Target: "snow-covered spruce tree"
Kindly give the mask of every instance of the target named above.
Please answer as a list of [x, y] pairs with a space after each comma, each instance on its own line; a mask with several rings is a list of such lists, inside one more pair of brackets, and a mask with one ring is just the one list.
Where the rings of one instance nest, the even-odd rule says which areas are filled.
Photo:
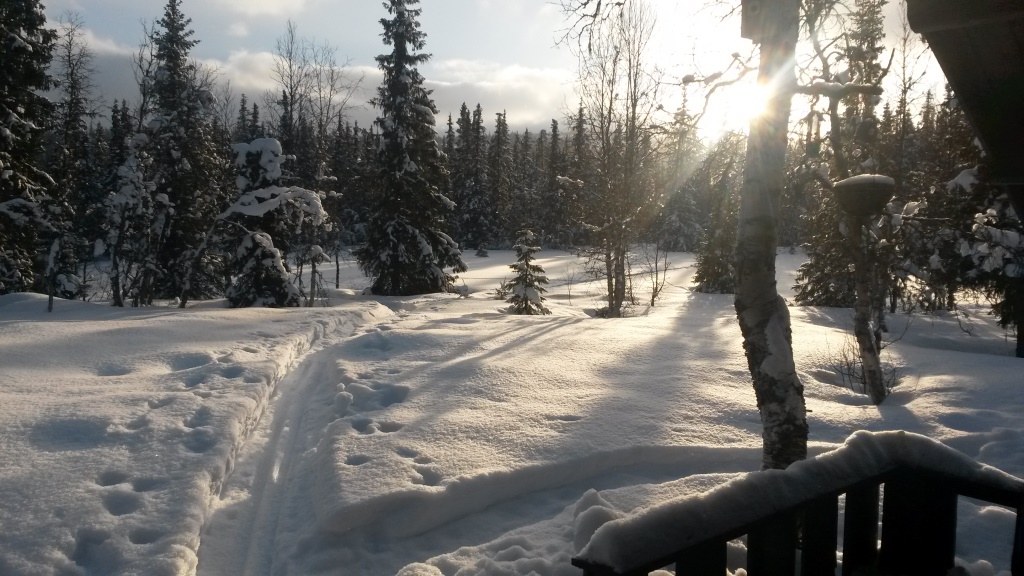
[[300, 305], [301, 294], [298, 288], [291, 282], [280, 251], [274, 247], [273, 241], [268, 234], [261, 232], [247, 232], [241, 238], [235, 252], [232, 256], [234, 278], [224, 293], [231, 308], [248, 307], [258, 304], [268, 307], [294, 307]]
[[381, 112], [376, 121], [381, 140], [377, 155], [379, 184], [367, 232], [367, 241], [355, 253], [362, 271], [373, 280], [372, 293], [383, 295], [404, 295], [439, 292], [451, 289], [454, 278], [446, 269], [451, 268], [457, 273], [467, 270], [457, 245], [444, 230], [446, 217], [455, 207], [441, 192], [447, 177], [435, 139], [434, 116], [437, 111], [417, 67], [429, 59], [429, 55], [421, 52], [425, 44], [425, 34], [420, 30], [418, 0], [391, 0], [383, 4], [392, 17], [381, 20], [385, 44], [393, 46], [393, 52], [376, 57], [385, 78], [372, 103]]
[[35, 258], [42, 236], [53, 235], [55, 229], [50, 225], [44, 209], [48, 201], [47, 188], [52, 185], [52, 179], [35, 164], [40, 156], [43, 131], [51, 107], [49, 102], [41, 93], [53, 85], [47, 70], [56, 33], [45, 27], [46, 18], [37, 0], [4, 0], [0, 5], [0, 294], [26, 290], [33, 285], [35, 274]]
[[495, 128], [488, 149], [488, 165], [487, 170], [488, 192], [494, 211], [494, 228], [491, 232], [493, 242], [498, 246], [509, 246], [508, 238], [505, 233], [507, 226], [507, 208], [511, 195], [512, 183], [511, 179], [512, 173], [511, 141], [505, 112], [496, 113]]
[[729, 184], [730, 174], [732, 167], [728, 166], [725, 172], [714, 186], [717, 202], [703, 238], [696, 255], [696, 272], [693, 280], [698, 292], [720, 294], [735, 293], [735, 252], [737, 217], [739, 206], [739, 196]]
[[515, 248], [517, 255], [517, 262], [509, 266], [517, 275], [508, 283], [510, 294], [507, 300], [510, 304], [508, 311], [514, 314], [527, 315], [550, 314], [550, 310], [543, 305], [545, 299], [542, 294], [546, 291], [543, 285], [547, 284], [548, 280], [544, 273], [543, 267], [534, 263], [534, 254], [541, 249], [533, 243], [537, 240], [531, 230], [525, 230], [521, 232]]
[[687, 180], [687, 187], [695, 189], [694, 198], [708, 208], [696, 208], [698, 212], [710, 214], [702, 224], [705, 230], [696, 254], [697, 270], [694, 279], [697, 291], [707, 293], [734, 293], [736, 283], [735, 254], [737, 223], [740, 198], [739, 169], [746, 140], [741, 133], [729, 133], [712, 146], [705, 158]]
[[71, 298], [85, 294], [84, 267], [92, 257], [94, 243], [102, 235], [97, 214], [101, 206], [104, 192], [100, 182], [101, 174], [97, 163], [92, 161], [93, 143], [90, 137], [90, 121], [97, 116], [92, 96], [93, 84], [91, 80], [93, 55], [86, 40], [83, 22], [78, 14], [66, 13], [60, 19], [59, 37], [54, 50], [54, 65], [57, 84], [57, 100], [49, 134], [46, 159], [47, 170], [55, 182], [51, 193], [52, 203], [50, 209], [53, 225], [59, 232], [51, 241], [51, 257], [47, 263], [46, 291], [52, 296]]
[[[274, 244], [284, 235], [320, 227], [327, 220], [319, 193], [296, 186], [281, 187], [278, 183], [283, 175], [281, 167], [287, 158], [278, 139], [263, 138], [247, 143], [239, 143], [232, 146], [236, 156], [238, 198], [214, 220], [199, 251], [201, 256], [206, 253], [226, 255], [231, 278], [225, 294], [231, 307], [245, 307], [257, 304], [273, 307], [299, 306], [302, 292], [293, 282], [281, 249]], [[188, 301], [183, 297], [182, 307]]]
[[467, 187], [465, 195], [458, 201], [462, 218], [461, 226], [463, 247], [477, 249], [477, 255], [486, 256], [486, 246], [491, 243], [496, 219], [492, 198], [488, 194], [490, 189], [487, 180], [487, 147], [486, 130], [483, 124], [483, 114], [481, 106], [477, 104], [470, 123], [467, 160], [471, 185]]
[[117, 166], [112, 184], [113, 189], [104, 202], [105, 247], [110, 259], [109, 275], [113, 305], [120, 307], [130, 301], [133, 306], [144, 304], [142, 284], [153, 277], [146, 272], [155, 270], [157, 266], [154, 244], [165, 229], [171, 208], [165, 195], [154, 195], [155, 186], [151, 179], [151, 159], [148, 153], [149, 138], [141, 133], [125, 139], [125, 159]]
[[963, 286], [982, 291], [993, 304], [992, 311], [1001, 327], [1016, 330], [1016, 346], [1015, 355], [1019, 358], [1024, 358], [1024, 223], [1005, 192], [985, 182], [985, 176], [974, 169], [963, 172], [949, 184], [949, 189], [957, 189], [981, 201], [983, 212], [977, 213], [972, 221], [970, 237], [960, 238], [959, 251], [968, 265], [961, 281]]
[[[153, 36], [156, 68], [151, 81], [154, 98], [153, 114], [146, 123], [150, 135], [149, 153], [152, 159], [152, 171], [155, 196], [166, 199], [169, 206], [169, 216], [164, 229], [156, 234], [152, 248], [156, 250], [156, 267], [147, 273], [140, 287], [142, 304], [151, 304], [153, 297], [179, 297], [185, 289], [185, 280], [206, 231], [225, 203], [230, 164], [227, 147], [216, 138], [211, 112], [215, 99], [211, 91], [211, 79], [189, 56], [191, 50], [199, 41], [192, 39], [191, 20], [181, 12], [181, 0], [168, 0]], [[221, 292], [219, 284], [195, 283], [204, 277], [195, 277], [188, 289], [193, 296], [213, 297]]]

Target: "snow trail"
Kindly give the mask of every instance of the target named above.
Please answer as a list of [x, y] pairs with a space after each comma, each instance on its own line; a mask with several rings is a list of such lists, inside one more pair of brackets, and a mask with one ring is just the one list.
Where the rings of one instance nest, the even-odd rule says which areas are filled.
[[[240, 454], [237, 467], [225, 483], [219, 501], [215, 505], [200, 545], [198, 574], [272, 574], [277, 550], [290, 544], [289, 536], [298, 533], [294, 511], [302, 511], [302, 518], [310, 518], [312, 501], [301, 496], [308, 492], [308, 451], [318, 443], [323, 418], [324, 388], [332, 388], [337, 375], [335, 344], [308, 356], [281, 381], [273, 404]], [[326, 403], [332, 399], [328, 393]]]

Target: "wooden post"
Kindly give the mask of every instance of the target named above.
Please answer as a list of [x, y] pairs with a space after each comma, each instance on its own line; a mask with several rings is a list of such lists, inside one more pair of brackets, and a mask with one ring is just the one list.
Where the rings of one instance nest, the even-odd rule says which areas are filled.
[[724, 574], [727, 568], [726, 542], [721, 540], [710, 542], [691, 548], [683, 555], [677, 559], [675, 567], [676, 576], [720, 576]]
[[954, 566], [956, 531], [957, 494], [922, 476], [912, 479], [908, 474], [886, 481], [884, 490], [882, 540], [879, 556], [879, 572], [909, 576], [930, 576], [945, 573]]
[[1017, 514], [1011, 561], [1011, 573], [1018, 575], [1024, 574], [1024, 504], [1017, 506]]
[[815, 576], [835, 573], [838, 524], [838, 500], [836, 496], [830, 496], [810, 502], [804, 510], [802, 530], [803, 537], [802, 541], [801, 570], [802, 576]]
[[748, 533], [747, 571], [750, 576], [787, 576], [795, 574], [797, 544], [795, 514], [791, 513], [785, 513]]
[[869, 569], [874, 566], [877, 554], [879, 491], [878, 484], [852, 489], [846, 493], [842, 576], [851, 576], [860, 570]]

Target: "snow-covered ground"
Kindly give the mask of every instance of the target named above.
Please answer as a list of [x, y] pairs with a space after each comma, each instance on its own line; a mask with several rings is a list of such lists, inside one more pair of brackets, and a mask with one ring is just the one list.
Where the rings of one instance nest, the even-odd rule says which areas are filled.
[[[59, 301], [53, 314], [45, 313], [45, 298], [32, 295], [0, 296], [0, 574], [392, 575], [576, 575], [569, 561], [602, 521], [667, 499], [702, 492], [760, 464], [760, 426], [730, 296], [690, 293], [691, 255], [673, 254], [669, 286], [655, 308], [639, 305], [623, 320], [592, 318], [601, 290], [583, 278], [582, 267], [564, 252], [540, 252], [538, 261], [548, 272], [550, 317], [508, 316], [492, 292], [511, 272], [512, 253], [494, 251], [489, 258], [467, 257], [469, 298], [446, 295], [394, 298], [360, 296], [366, 281], [349, 265], [327, 308], [227, 310], [217, 301], [188, 308], [115, 309], [102, 304]], [[813, 454], [831, 450], [856, 430], [904, 429], [926, 435], [1015, 475], [1024, 475], [1024, 396], [1020, 395], [1022, 361], [1012, 357], [1013, 345], [988, 316], [895, 316], [890, 328], [903, 338], [887, 349], [904, 380], [880, 408], [836, 382], [824, 359], [847, 341], [851, 311], [792, 307], [795, 354], [806, 389]], [[978, 576], [1008, 569], [1015, 514], [1008, 510], [961, 501], [958, 552]], [[780, 289], [787, 294], [800, 256], [780, 254]]]

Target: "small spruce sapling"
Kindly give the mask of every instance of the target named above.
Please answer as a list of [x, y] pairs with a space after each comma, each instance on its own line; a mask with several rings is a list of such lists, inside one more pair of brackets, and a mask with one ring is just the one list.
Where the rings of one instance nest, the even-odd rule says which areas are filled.
[[541, 295], [546, 291], [543, 287], [548, 281], [542, 266], [533, 263], [534, 255], [540, 248], [531, 244], [536, 240], [534, 235], [530, 230], [525, 230], [520, 233], [520, 237], [515, 247], [517, 254], [517, 263], [509, 266], [517, 275], [509, 284], [511, 294], [507, 300], [510, 304], [508, 309], [510, 313], [531, 315], [540, 314], [550, 314], [550, 310], [543, 305], [545, 298]]

